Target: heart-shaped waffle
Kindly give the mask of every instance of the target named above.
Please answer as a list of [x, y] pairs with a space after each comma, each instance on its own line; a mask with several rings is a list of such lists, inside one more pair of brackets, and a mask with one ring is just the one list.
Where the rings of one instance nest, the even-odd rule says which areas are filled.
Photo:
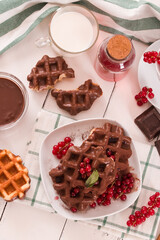
[[[51, 177], [53, 182], [53, 186], [59, 195], [61, 199], [69, 208], [73, 207], [80, 211], [85, 210], [92, 203], [106, 190], [107, 186], [111, 184], [115, 180], [117, 172], [120, 173], [126, 173], [129, 169], [128, 159], [132, 153], [130, 146], [131, 140], [129, 137], [124, 136], [124, 132], [122, 128], [116, 126], [109, 123], [106, 123], [103, 128], [96, 128], [92, 130], [88, 138], [84, 141], [80, 147], [73, 146], [69, 149], [67, 153], [63, 158], [61, 164], [56, 168], [52, 169], [49, 173]], [[97, 170], [99, 175], [97, 183], [91, 186], [86, 186], [86, 179], [83, 179], [80, 173], [80, 165], [84, 158], [89, 158], [92, 170]], [[79, 190], [78, 195], [74, 196], [71, 194], [74, 188], [78, 188]], [[107, 154], [109, 150], [112, 154]]]
[[39, 91], [42, 90], [53, 88], [56, 82], [61, 80], [64, 78], [73, 78], [74, 76], [74, 71], [72, 68], [68, 68], [68, 66], [63, 58], [64, 57], [59, 56], [54, 58], [51, 58], [46, 55], [44, 55], [41, 60], [39, 60], [34, 68], [32, 68], [31, 72], [27, 77], [28, 82], [29, 80], [29, 86], [31, 89]]
[[30, 179], [28, 175], [28, 171], [26, 167], [23, 166], [20, 156], [16, 156], [8, 150], [4, 149], [6, 150], [0, 150], [0, 197], [4, 198], [4, 200], [9, 201], [11, 201], [17, 197], [21, 199], [24, 198], [25, 193], [30, 187]]

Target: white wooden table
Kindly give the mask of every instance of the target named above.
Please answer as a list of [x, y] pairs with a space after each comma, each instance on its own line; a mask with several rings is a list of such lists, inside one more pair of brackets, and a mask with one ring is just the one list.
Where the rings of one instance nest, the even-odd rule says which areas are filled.
[[[69, 66], [75, 70], [76, 76], [76, 80], [66, 80], [57, 84], [57, 88], [70, 89], [76, 88], [87, 79], [91, 78], [97, 82], [103, 88], [103, 95], [100, 101], [100, 108], [95, 101], [94, 108], [79, 114], [74, 118], [81, 119], [95, 117], [103, 117], [117, 121], [124, 126], [134, 140], [140, 141], [144, 143], [148, 143], [147, 139], [136, 126], [134, 122], [135, 117], [137, 116], [150, 106], [149, 102], [142, 107], [138, 107], [135, 102], [134, 95], [139, 92], [140, 88], [138, 83], [137, 72], [139, 60], [142, 54], [148, 46], [141, 43], [133, 41], [136, 51], [136, 58], [132, 68], [123, 80], [116, 83], [108, 82], [101, 79], [96, 73], [93, 67], [99, 43], [110, 34], [104, 32], [100, 32], [99, 38], [95, 46], [88, 52], [74, 58], [65, 58]], [[36, 93], [28, 88], [28, 84], [26, 77], [30, 72], [31, 69], [42, 56], [46, 54], [50, 56], [57, 56], [50, 46], [42, 48], [37, 48], [34, 43], [37, 38], [48, 35], [48, 30], [47, 28], [50, 18], [48, 17], [38, 26], [23, 40], [18, 44], [9, 50], [0, 57], [0, 71], [11, 73], [19, 78], [25, 85], [29, 94], [29, 105], [28, 112], [18, 126], [0, 133], [0, 149], [6, 148], [24, 158], [25, 154], [26, 143], [30, 137], [33, 126], [38, 112], [42, 108], [67, 115], [64, 111], [58, 108], [55, 102], [47, 92]], [[37, 239], [72, 240], [90, 239], [94, 240], [107, 239], [114, 240], [118, 238], [96, 229], [91, 226], [73, 222], [65, 219], [59, 215], [55, 215], [38, 209], [13, 202], [7, 203], [0, 198], [0, 240], [17, 240], [21, 239], [26, 240]], [[160, 226], [157, 235], [160, 233]]]

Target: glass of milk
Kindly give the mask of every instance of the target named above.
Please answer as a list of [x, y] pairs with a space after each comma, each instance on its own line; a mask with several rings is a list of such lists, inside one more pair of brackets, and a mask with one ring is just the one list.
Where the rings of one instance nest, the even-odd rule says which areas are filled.
[[[52, 16], [49, 27], [49, 34], [50, 38], [45, 41], [50, 43], [56, 52], [63, 55], [72, 56], [83, 52], [91, 48], [97, 40], [99, 32], [99, 26], [96, 19], [92, 13], [86, 8], [82, 6], [71, 4], [58, 8]], [[42, 39], [41, 45], [46, 45]]]

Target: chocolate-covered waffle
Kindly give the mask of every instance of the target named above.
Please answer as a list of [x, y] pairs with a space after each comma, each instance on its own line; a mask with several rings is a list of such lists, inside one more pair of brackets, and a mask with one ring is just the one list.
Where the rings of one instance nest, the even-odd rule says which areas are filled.
[[68, 68], [68, 66], [63, 58], [63, 57], [60, 56], [53, 58], [48, 57], [50, 56], [44, 55], [41, 60], [39, 60], [34, 68], [32, 68], [31, 72], [27, 77], [28, 82], [29, 80], [29, 86], [31, 89], [39, 91], [42, 90], [53, 88], [56, 82], [61, 80], [64, 78], [73, 78], [74, 76], [74, 71], [72, 68]]
[[71, 115], [75, 115], [80, 112], [86, 110], [88, 110], [92, 105], [95, 100], [103, 94], [102, 90], [99, 85], [93, 83], [91, 79], [84, 81], [86, 82], [77, 88], [79, 89], [73, 90], [67, 90], [69, 91], [53, 89], [51, 92], [51, 94], [56, 100], [58, 106], [64, 110], [65, 110], [71, 114]]
[[28, 171], [26, 167], [23, 166], [20, 156], [16, 156], [8, 150], [4, 149], [6, 150], [0, 150], [0, 197], [4, 198], [4, 200], [9, 201], [11, 201], [17, 197], [21, 199], [24, 197], [25, 193], [30, 187], [30, 179], [28, 175]]
[[[129, 137], [124, 136], [123, 129], [115, 125], [109, 124], [111, 123], [106, 123], [103, 128], [96, 128], [92, 130], [88, 138], [84, 141], [80, 147], [73, 146], [68, 150], [67, 154], [63, 157], [60, 165], [56, 168], [52, 169], [49, 173], [51, 177], [53, 182], [53, 186], [57, 192], [60, 196], [61, 200], [70, 208], [75, 208], [80, 211], [84, 210], [100, 196], [106, 190], [107, 186], [111, 184], [115, 179], [117, 173], [123, 173], [127, 172], [129, 167], [128, 163], [128, 159], [132, 153], [130, 146], [131, 140]], [[85, 158], [89, 159], [92, 173], [96, 170], [98, 173], [98, 180], [93, 184], [89, 186], [86, 185], [87, 175], [81, 174], [81, 166]], [[79, 189], [77, 194], [73, 194], [75, 190]]]

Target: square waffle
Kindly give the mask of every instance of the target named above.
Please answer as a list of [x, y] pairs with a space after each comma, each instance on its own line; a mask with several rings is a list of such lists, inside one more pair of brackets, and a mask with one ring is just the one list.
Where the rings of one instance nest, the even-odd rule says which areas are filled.
[[30, 187], [30, 179], [28, 175], [28, 171], [26, 167], [23, 166], [20, 156], [16, 156], [8, 150], [0, 150], [0, 197], [4, 198], [4, 200], [9, 201], [11, 201], [16, 198], [22, 199], [24, 197], [25, 193]]
[[59, 56], [54, 58], [51, 58], [46, 55], [44, 55], [41, 60], [39, 60], [34, 68], [32, 68], [31, 72], [27, 77], [28, 82], [29, 80], [29, 86], [31, 89], [39, 91], [42, 90], [53, 88], [56, 82], [61, 80], [64, 78], [73, 78], [74, 76], [74, 71], [72, 68], [68, 68], [68, 66], [64, 60], [63, 57]]
[[[128, 159], [132, 153], [130, 146], [131, 140], [129, 137], [124, 136], [123, 129], [110, 123], [106, 123], [103, 128], [96, 128], [92, 130], [88, 138], [84, 141], [80, 147], [73, 146], [68, 150], [66, 155], [64, 156], [60, 165], [56, 168], [52, 169], [49, 173], [52, 179], [54, 188], [60, 196], [61, 199], [69, 208], [74, 207], [80, 211], [87, 209], [89, 205], [93, 203], [106, 189], [115, 179], [117, 173], [126, 173], [129, 169]], [[91, 166], [93, 170], [97, 169], [99, 176], [98, 183], [90, 187], [86, 187], [85, 183], [86, 179], [83, 179], [79, 171], [80, 169], [80, 164], [85, 157], [89, 158], [91, 162]], [[80, 190], [76, 197], [71, 196], [72, 189], [76, 188], [77, 186]], [[107, 153], [108, 149], [112, 152], [112, 156], [108, 156]]]
[[102, 90], [99, 85], [93, 83], [91, 79], [84, 81], [86, 82], [77, 88], [79, 89], [73, 90], [69, 90], [69, 91], [53, 89], [51, 92], [51, 94], [56, 100], [58, 106], [63, 109], [70, 113], [71, 115], [75, 115], [80, 112], [86, 110], [88, 110], [92, 105], [95, 100], [102, 95]]

